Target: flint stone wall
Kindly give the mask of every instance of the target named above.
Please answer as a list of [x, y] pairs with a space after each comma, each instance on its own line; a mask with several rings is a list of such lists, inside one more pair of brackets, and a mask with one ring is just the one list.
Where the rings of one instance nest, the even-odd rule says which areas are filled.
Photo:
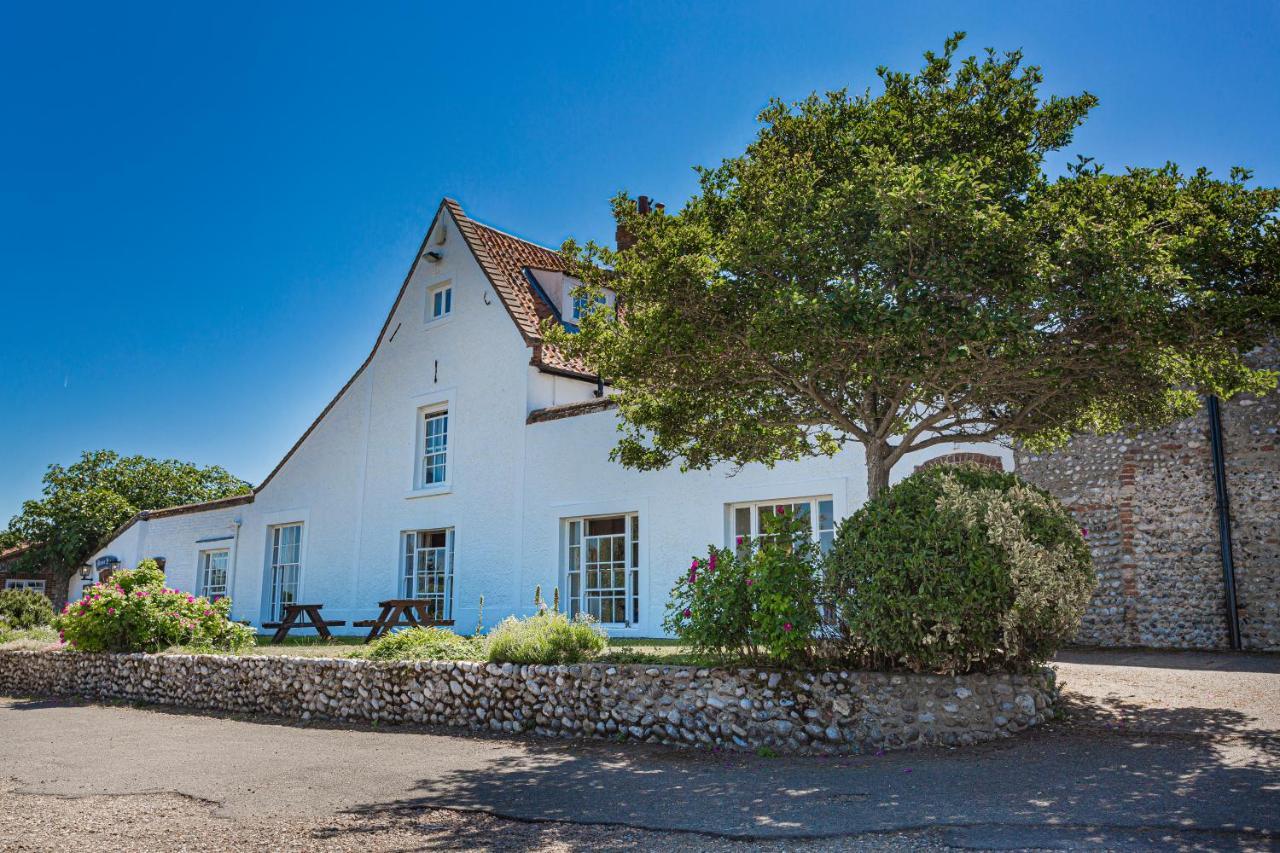
[[524, 666], [470, 662], [375, 662], [367, 660], [197, 655], [133, 655], [14, 651], [0, 653], [0, 694], [114, 699], [293, 719], [440, 725], [505, 733], [529, 732], [550, 737], [622, 738], [680, 746], [712, 746], [753, 750], [766, 746], [780, 753], [845, 753], [928, 744], [961, 745], [1007, 736], [1052, 718], [1056, 689], [1053, 673], [944, 676], [848, 671], [794, 672], [629, 665]]
[[[1056, 495], [1086, 528], [1099, 583], [1076, 640], [1095, 645], [1214, 649], [1228, 646], [1226, 605], [1208, 417], [1204, 407], [1195, 416], [1169, 426], [1132, 435], [1076, 436], [1063, 450], [1047, 454], [1015, 453], [1016, 473]], [[1242, 644], [1246, 650], [1280, 650], [1280, 391], [1260, 397], [1241, 395], [1221, 405], [1223, 443]], [[1280, 342], [1250, 352], [1249, 361], [1260, 368], [1280, 369]]]

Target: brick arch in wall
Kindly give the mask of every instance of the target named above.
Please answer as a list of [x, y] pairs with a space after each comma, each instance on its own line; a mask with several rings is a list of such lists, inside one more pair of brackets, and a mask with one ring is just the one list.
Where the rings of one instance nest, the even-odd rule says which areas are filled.
[[998, 456], [987, 454], [971, 452], [958, 452], [932, 458], [916, 466], [915, 470], [917, 471], [944, 464], [951, 464], [972, 463], [997, 470], [1004, 470], [1002, 459]]

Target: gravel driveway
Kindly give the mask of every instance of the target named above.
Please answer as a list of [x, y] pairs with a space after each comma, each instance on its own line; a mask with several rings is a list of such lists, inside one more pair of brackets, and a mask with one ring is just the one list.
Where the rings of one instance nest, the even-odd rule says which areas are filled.
[[842, 759], [776, 759], [587, 742], [571, 743], [463, 735], [441, 730], [338, 729], [119, 707], [32, 700], [0, 700], [0, 850], [116, 849], [121, 850], [357, 850], [454, 849], [533, 850], [772, 850], [1005, 848], [1274, 849], [1280, 844], [1280, 656], [1071, 651], [1058, 661], [1067, 719], [1013, 739], [966, 749], [935, 749]]

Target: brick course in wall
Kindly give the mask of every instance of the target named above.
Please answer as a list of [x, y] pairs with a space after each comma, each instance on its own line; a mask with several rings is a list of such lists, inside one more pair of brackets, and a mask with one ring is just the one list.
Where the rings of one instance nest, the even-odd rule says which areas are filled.
[[[1134, 435], [1078, 436], [1059, 452], [1047, 454], [1016, 453], [1016, 468], [1023, 477], [1051, 491], [1072, 510], [1087, 533], [1100, 583], [1077, 636], [1079, 642], [1109, 646], [1146, 646], [1168, 648], [1225, 648], [1228, 644], [1227, 618], [1208, 416], [1204, 410], [1171, 426]], [[1257, 398], [1247, 394], [1222, 404], [1223, 442], [1243, 648], [1257, 650], [1280, 650], [1280, 438], [1280, 392]], [[1280, 367], [1280, 349], [1274, 344], [1250, 354], [1255, 365]]]

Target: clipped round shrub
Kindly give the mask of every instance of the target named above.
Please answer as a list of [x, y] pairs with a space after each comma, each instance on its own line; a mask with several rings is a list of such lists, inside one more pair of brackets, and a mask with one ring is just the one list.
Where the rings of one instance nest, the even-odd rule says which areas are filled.
[[1011, 474], [971, 465], [943, 465], [921, 470], [879, 494], [841, 524], [828, 565], [828, 596], [836, 602], [844, 655], [866, 666], [946, 673], [1026, 669], [1048, 659], [1074, 635], [1094, 587], [1095, 576], [1082, 531], [1070, 514], [1054, 497]]
[[55, 616], [50, 600], [42, 593], [29, 589], [7, 589], [0, 592], [0, 621], [13, 630], [25, 630], [50, 624]]
[[579, 663], [601, 654], [607, 648], [607, 637], [597, 623], [583, 612], [570, 619], [563, 613], [550, 609], [544, 609], [526, 618], [508, 617], [489, 633], [486, 645], [488, 660], [496, 663], [507, 662], [518, 664], [568, 664]]
[[368, 658], [375, 660], [476, 660], [484, 657], [477, 641], [439, 627], [415, 627], [407, 629], [394, 631], [379, 638], [371, 644]]
[[74, 649], [92, 652], [157, 652], [176, 646], [209, 651], [235, 651], [255, 644], [254, 630], [229, 619], [231, 600], [225, 597], [214, 602], [163, 586], [164, 575], [152, 561], [146, 561], [136, 569], [117, 572], [110, 580], [92, 586], [80, 601], [68, 604], [54, 622], [65, 642]]

